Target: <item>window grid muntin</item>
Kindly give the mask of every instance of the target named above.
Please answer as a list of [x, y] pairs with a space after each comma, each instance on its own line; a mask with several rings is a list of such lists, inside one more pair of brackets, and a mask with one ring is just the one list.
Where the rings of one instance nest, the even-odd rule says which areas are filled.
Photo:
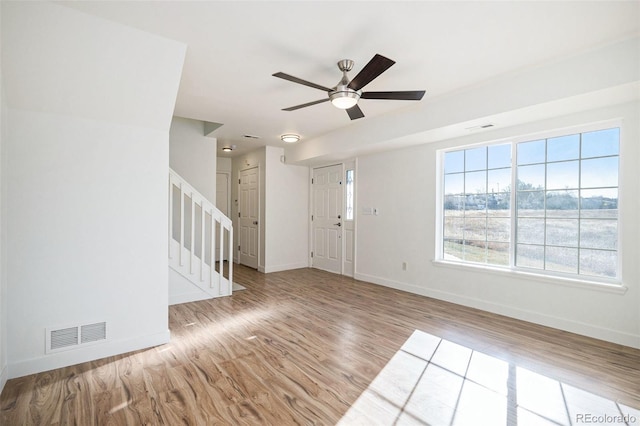
[[[529, 247], [541, 247], [577, 249], [576, 259], [578, 264], [577, 272], [568, 274], [547, 269], [533, 269], [539, 273], [544, 271], [545, 275], [575, 277], [579, 276], [599, 280], [620, 282], [620, 257], [619, 252], [620, 230], [619, 210], [620, 206], [620, 188], [619, 184], [620, 172], [620, 141], [621, 131], [619, 123], [608, 126], [585, 126], [577, 132], [571, 133], [550, 132], [554, 136], [525, 140], [508, 142], [511, 147], [511, 189], [508, 209], [510, 222], [509, 269], [532, 269], [524, 265], [516, 266], [518, 245], [523, 244], [518, 242], [518, 194], [517, 179], [518, 169], [517, 148], [520, 143], [543, 141], [545, 146], [544, 162], [526, 163], [527, 164], [545, 164], [545, 183], [543, 200], [544, 244], [525, 244]], [[566, 159], [547, 161], [547, 140], [578, 135], [580, 144], [578, 158], [579, 167], [577, 188], [571, 188], [577, 193], [575, 198], [577, 205], [573, 220], [577, 221], [577, 246], [569, 246], [546, 244], [547, 234], [546, 230], [548, 214], [547, 205], [547, 193], [558, 190], [546, 190], [547, 163], [561, 163], [576, 160]], [[615, 166], [616, 178], [616, 186], [602, 186], [582, 187], [583, 168], [583, 160], [610, 158], [617, 158]], [[614, 223], [614, 235], [609, 246], [614, 248], [583, 246], [583, 224], [584, 220], [605, 221], [602, 223]], [[606, 146], [613, 147], [613, 154], [585, 155], [583, 151], [583, 141], [585, 136], [598, 137], [595, 133], [612, 132], [614, 136], [602, 142]], [[592, 269], [585, 259], [595, 253], [601, 257], [609, 255], [612, 260], [606, 268], [612, 273], [603, 273]], [[445, 233], [446, 208], [443, 203], [442, 231], [440, 255], [444, 258], [446, 240]], [[612, 207], [588, 208], [582, 207], [585, 202], [591, 203], [599, 202], [604, 203], [613, 203]], [[605, 215], [596, 218], [594, 214], [584, 213], [596, 210], [603, 212], [611, 210], [616, 212], [611, 216]], [[465, 149], [443, 152], [443, 161], [447, 153], [465, 151]], [[443, 183], [442, 201], [446, 201], [447, 196]], [[546, 267], [547, 260], [546, 249], [542, 259]], [[443, 182], [446, 168], [442, 167]], [[586, 194], [590, 192], [600, 194], [596, 196]], [[486, 148], [497, 144], [484, 144]], [[492, 266], [502, 267], [503, 265], [492, 264]], [[487, 187], [487, 195], [491, 189]]]

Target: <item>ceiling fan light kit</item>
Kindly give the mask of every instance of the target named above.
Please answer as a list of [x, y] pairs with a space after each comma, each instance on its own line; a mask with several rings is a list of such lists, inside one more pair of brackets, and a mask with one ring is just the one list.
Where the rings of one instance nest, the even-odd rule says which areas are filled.
[[364, 114], [358, 105], [359, 99], [406, 100], [421, 100], [425, 93], [425, 90], [412, 91], [361, 92], [361, 89], [393, 65], [396, 62], [377, 53], [354, 78], [350, 80], [346, 74], [353, 68], [354, 61], [347, 59], [340, 60], [337, 65], [343, 75], [339, 83], [334, 88], [329, 88], [280, 72], [274, 73], [273, 76], [327, 92], [328, 97], [323, 99], [283, 109], [285, 111], [292, 111], [328, 101], [337, 108], [346, 110], [351, 120], [362, 118]]
[[329, 97], [334, 107], [341, 109], [348, 109], [356, 105], [360, 97], [359, 93], [352, 90], [346, 89], [347, 90], [334, 91], [329, 94]]

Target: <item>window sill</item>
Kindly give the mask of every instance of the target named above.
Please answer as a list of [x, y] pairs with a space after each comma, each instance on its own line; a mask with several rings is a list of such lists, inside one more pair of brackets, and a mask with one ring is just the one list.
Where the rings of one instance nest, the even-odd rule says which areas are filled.
[[515, 277], [528, 280], [547, 283], [569, 287], [587, 289], [600, 291], [617, 294], [625, 294], [629, 288], [620, 283], [610, 282], [591, 281], [583, 278], [578, 279], [565, 277], [539, 274], [532, 272], [494, 267], [477, 264], [464, 263], [439, 259], [434, 259], [431, 263], [435, 266], [467, 271], [472, 270], [499, 275], [505, 277]]

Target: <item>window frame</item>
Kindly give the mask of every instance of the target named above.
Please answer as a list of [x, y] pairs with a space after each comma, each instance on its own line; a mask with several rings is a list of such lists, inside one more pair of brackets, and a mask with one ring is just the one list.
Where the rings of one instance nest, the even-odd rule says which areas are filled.
[[[436, 183], [436, 242], [434, 264], [452, 267], [459, 269], [478, 269], [500, 274], [516, 275], [526, 278], [580, 286], [596, 287], [617, 292], [624, 292], [622, 269], [622, 213], [624, 204], [622, 175], [624, 151], [623, 147], [624, 129], [622, 119], [615, 119], [539, 132], [513, 137], [490, 140], [439, 149], [436, 154]], [[517, 180], [518, 174], [517, 147], [519, 143], [592, 132], [614, 128], [619, 128], [618, 151], [618, 172], [617, 238], [615, 250], [617, 256], [615, 277], [567, 273], [545, 269], [530, 268], [516, 265], [518, 209], [517, 204]], [[509, 264], [504, 266], [493, 264], [444, 258], [445, 190], [445, 155], [450, 152], [490, 146], [510, 143], [511, 149], [511, 176], [510, 213]], [[545, 156], [544, 164], [551, 163]]]

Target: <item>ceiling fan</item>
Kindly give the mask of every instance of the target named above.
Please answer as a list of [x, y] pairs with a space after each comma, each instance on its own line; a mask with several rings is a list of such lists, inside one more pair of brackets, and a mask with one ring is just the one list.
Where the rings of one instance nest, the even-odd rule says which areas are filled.
[[372, 92], [361, 92], [363, 88], [393, 65], [396, 62], [377, 53], [354, 78], [349, 80], [347, 73], [353, 68], [354, 62], [348, 59], [341, 60], [336, 64], [343, 73], [342, 78], [336, 86], [331, 88], [320, 85], [280, 72], [274, 73], [273, 76], [321, 90], [327, 92], [329, 97], [283, 109], [283, 111], [291, 111], [325, 102], [330, 100], [335, 107], [346, 110], [351, 120], [362, 118], [364, 114], [358, 105], [358, 99], [405, 100], [421, 100], [426, 91], [394, 91]]

